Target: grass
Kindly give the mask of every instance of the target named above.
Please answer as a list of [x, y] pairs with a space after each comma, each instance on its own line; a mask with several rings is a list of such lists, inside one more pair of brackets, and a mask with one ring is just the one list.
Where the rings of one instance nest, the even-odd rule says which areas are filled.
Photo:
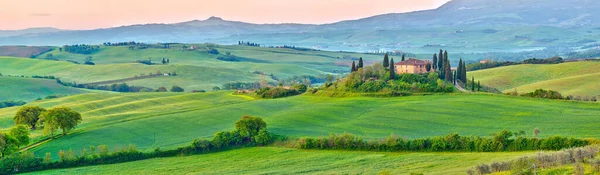
[[[263, 117], [267, 123], [271, 132], [292, 137], [315, 136], [325, 136], [332, 132], [336, 133], [349, 132], [365, 138], [379, 138], [388, 136], [392, 133], [409, 138], [418, 138], [445, 135], [452, 132], [457, 132], [463, 135], [488, 136], [492, 133], [505, 129], [530, 133], [536, 127], [541, 130], [540, 137], [556, 135], [581, 138], [599, 138], [596, 123], [600, 122], [600, 106], [596, 103], [582, 103], [513, 97], [472, 94], [417, 96], [394, 98], [372, 98], [364, 97], [332, 98], [307, 95], [273, 100], [255, 100], [241, 96], [231, 95], [230, 91], [210, 93], [140, 93], [118, 94], [87, 94], [31, 103], [47, 108], [57, 106], [69, 106], [83, 115], [83, 123], [70, 134], [32, 149], [38, 156], [49, 152], [56, 156], [57, 151], [71, 149], [79, 151], [90, 146], [106, 144], [111, 148], [133, 144], [143, 151], [149, 151], [155, 148], [167, 149], [190, 144], [194, 138], [211, 138], [214, 132], [233, 129], [233, 125], [243, 114]], [[0, 127], [5, 128], [13, 126], [12, 117], [18, 108], [0, 109]], [[33, 135], [39, 138], [41, 134], [37, 130]]]
[[481, 81], [482, 84], [493, 87], [505, 92], [511, 92], [515, 89], [520, 93], [532, 92], [537, 89], [548, 89], [558, 91], [564, 95], [583, 96], [599, 96], [600, 90], [596, 87], [600, 86], [600, 62], [573, 62], [569, 63], [548, 65], [520, 65], [503, 67], [470, 72], [468, 73], [468, 77], [475, 77], [476, 81]]
[[510, 159], [527, 153], [393, 153], [369, 152], [329, 151], [299, 150], [295, 149], [268, 147], [247, 148], [211, 154], [179, 157], [153, 159], [119, 164], [85, 167], [37, 172], [30, 174], [376, 174], [384, 170], [392, 174], [405, 174], [418, 172], [428, 174], [465, 174], [467, 169], [480, 163]]
[[26, 78], [14, 77], [0, 76], [0, 101], [9, 100], [17, 100], [32, 101], [38, 98], [43, 98], [49, 95], [69, 95], [87, 93], [91, 91], [84, 90], [68, 87], [63, 86], [59, 84], [54, 80], [40, 79]]

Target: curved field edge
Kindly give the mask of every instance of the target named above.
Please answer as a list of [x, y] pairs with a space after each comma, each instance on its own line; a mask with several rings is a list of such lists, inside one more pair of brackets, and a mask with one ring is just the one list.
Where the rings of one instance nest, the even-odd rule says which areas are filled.
[[[386, 137], [393, 133], [400, 136], [410, 138], [420, 138], [445, 135], [454, 131], [463, 135], [486, 136], [504, 129], [514, 131], [526, 131], [528, 137], [532, 137], [533, 128], [541, 129], [540, 138], [555, 135], [580, 138], [599, 138], [596, 123], [600, 123], [600, 105], [596, 103], [586, 103], [476, 94], [459, 94], [381, 98], [358, 97], [338, 98], [311, 96], [306, 95], [272, 100], [254, 100], [245, 96], [232, 95], [230, 90], [211, 93], [136, 93], [114, 94], [87, 94], [37, 102], [31, 104], [48, 108], [56, 106], [69, 106], [83, 115], [83, 123], [70, 134], [32, 149], [38, 156], [50, 152], [56, 158], [58, 151], [72, 149], [77, 152], [89, 147], [105, 144], [111, 148], [133, 144], [143, 151], [150, 151], [156, 148], [167, 149], [189, 144], [196, 138], [211, 138], [213, 133], [234, 128], [233, 124], [243, 115], [261, 116], [267, 122], [270, 132], [291, 137], [324, 136], [334, 133], [348, 132], [367, 139]], [[6, 128], [13, 125], [12, 117], [18, 108], [0, 109], [0, 126]], [[42, 137], [39, 130], [32, 133], [35, 138]]]
[[597, 96], [600, 92], [596, 85], [598, 84], [600, 71], [600, 62], [592, 61], [583, 61], [581, 62], [573, 62], [558, 64], [546, 65], [518, 65], [468, 72], [468, 77], [474, 77], [476, 81], [481, 81], [482, 84], [493, 87], [505, 92], [513, 91], [515, 88], [520, 92], [528, 92], [540, 88], [545, 89], [556, 90], [566, 95], [584, 95]]
[[34, 172], [29, 174], [376, 174], [384, 170], [392, 174], [406, 174], [416, 172], [428, 174], [465, 174], [467, 169], [481, 163], [510, 159], [527, 154], [533, 154], [528, 152], [498, 153], [399, 153], [344, 151], [321, 151], [271, 147], [259, 147], [255, 148], [247, 148], [216, 153], [200, 155], [166, 158], [161, 158], [116, 164]]

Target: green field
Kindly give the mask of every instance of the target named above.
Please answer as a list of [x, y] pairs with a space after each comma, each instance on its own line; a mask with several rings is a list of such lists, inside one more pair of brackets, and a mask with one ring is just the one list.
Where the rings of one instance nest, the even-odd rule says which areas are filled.
[[537, 89], [547, 89], [557, 91], [564, 95], [583, 96], [596, 96], [600, 95], [600, 62], [575, 62], [550, 65], [521, 65], [511, 66], [468, 72], [468, 77], [474, 76], [476, 81], [480, 81], [484, 85], [494, 87], [504, 92], [511, 92], [516, 89], [519, 93], [531, 92]]
[[[294, 137], [313, 136], [325, 136], [332, 132], [337, 133], [348, 132], [367, 138], [375, 138], [386, 137], [393, 133], [408, 138], [417, 138], [445, 135], [452, 132], [457, 132], [463, 135], [488, 136], [492, 133], [505, 129], [530, 133], [536, 127], [541, 130], [540, 138], [555, 135], [582, 138], [599, 138], [596, 123], [600, 122], [600, 105], [593, 103], [582, 103], [487, 95], [465, 94], [421, 96], [413, 96], [397, 98], [371, 98], [365, 97], [335, 98], [312, 96], [307, 95], [273, 100], [254, 100], [246, 96], [230, 95], [230, 91], [210, 93], [142, 93], [114, 94], [86, 94], [32, 103], [43, 107], [68, 106], [81, 113], [84, 119], [82, 124], [68, 136], [60, 138], [33, 149], [38, 156], [50, 151], [55, 156], [58, 151], [72, 149], [78, 151], [93, 145], [107, 144], [111, 148], [118, 145], [123, 146], [133, 144], [143, 151], [148, 151], [156, 148], [167, 149], [190, 144], [194, 138], [211, 138], [214, 132], [232, 129], [235, 122], [243, 115], [262, 116], [268, 124], [272, 133]], [[13, 124], [12, 117], [18, 108], [0, 109], [0, 127], [5, 128]], [[35, 131], [33, 136], [39, 136], [40, 132]]]
[[[96, 52], [87, 55], [62, 52], [56, 48], [52, 51], [39, 55], [36, 59], [9, 57], [0, 57], [0, 73], [12, 75], [39, 75], [43, 76], [48, 75], [56, 76], [67, 82], [90, 83], [128, 78], [144, 74], [174, 72], [178, 73], [178, 77], [163, 77], [146, 79], [132, 80], [125, 82], [131, 85], [142, 86], [153, 88], [157, 88], [161, 86], [170, 87], [174, 85], [178, 85], [189, 91], [196, 90], [211, 90], [215, 86], [221, 86], [226, 83], [233, 82], [258, 82], [261, 77], [256, 71], [274, 75], [279, 79], [285, 79], [293, 76], [310, 75], [314, 76], [344, 72], [348, 71], [352, 59], [344, 59], [344, 57], [357, 59], [362, 56], [368, 62], [380, 61], [383, 57], [382, 55], [371, 55], [354, 53], [318, 51], [302, 51], [280, 48], [268, 48], [240, 46], [209, 45], [219, 51], [219, 55], [207, 54], [208, 44], [188, 44], [184, 46], [196, 46], [197, 50], [182, 49], [184, 44], [177, 44], [168, 49], [153, 48], [143, 49], [130, 49], [126, 46], [114, 46], [110, 47], [102, 46]], [[155, 62], [159, 62], [163, 58], [170, 58], [170, 64], [166, 65], [159, 64], [150, 66], [134, 62], [138, 60], [146, 60], [151, 59]], [[226, 52], [244, 58], [237, 62], [229, 62], [217, 60], [217, 57], [225, 55]], [[67, 62], [67, 60], [83, 62], [89, 55], [97, 65], [91, 66]], [[268, 80], [272, 82], [277, 81], [267, 76]], [[56, 59], [60, 61], [46, 60], [46, 58]]]
[[153, 159], [133, 162], [109, 165], [53, 170], [31, 173], [29, 174], [376, 174], [384, 170], [392, 174], [422, 173], [436, 175], [465, 174], [467, 169], [480, 163], [511, 159], [528, 153], [519, 152], [515, 153], [393, 153], [371, 152], [329, 151], [300, 150], [294, 149], [270, 147], [261, 147], [259, 148], [248, 148], [203, 155]]
[[32, 101], [38, 98], [43, 98], [49, 95], [68, 95], [86, 93], [90, 91], [75, 88], [67, 87], [63, 86], [59, 84], [54, 80], [38, 79], [26, 78], [14, 77], [0, 76], [0, 101], [9, 100], [17, 100]]

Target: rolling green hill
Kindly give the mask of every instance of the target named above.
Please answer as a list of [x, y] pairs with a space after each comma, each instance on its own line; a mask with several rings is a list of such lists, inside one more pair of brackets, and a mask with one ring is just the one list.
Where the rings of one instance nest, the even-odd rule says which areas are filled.
[[558, 91], [564, 95], [583, 96], [596, 96], [600, 95], [600, 81], [600, 62], [574, 62], [551, 65], [520, 65], [503, 67], [470, 72], [468, 73], [468, 77], [474, 76], [477, 81], [481, 81], [482, 84], [493, 87], [505, 92], [511, 92], [516, 89], [519, 93], [531, 92], [537, 89], [548, 89]]
[[26, 78], [14, 77], [0, 76], [0, 101], [9, 100], [17, 100], [32, 101], [38, 98], [43, 98], [49, 95], [70, 95], [75, 94], [88, 93], [88, 90], [83, 90], [75, 88], [67, 87], [63, 86], [59, 84], [54, 80], [40, 79]]
[[511, 159], [527, 153], [520, 152], [514, 153], [392, 153], [370, 152], [328, 151], [299, 150], [295, 149], [268, 147], [248, 148], [217, 153], [202, 155], [168, 158], [163, 158], [118, 164], [86, 167], [45, 171], [37, 172], [31, 174], [133, 174], [376, 174], [385, 170], [389, 173], [396, 174], [423, 173], [435, 175], [464, 174], [468, 168], [481, 163]]
[[[114, 94], [86, 94], [32, 103], [47, 108], [55, 106], [68, 106], [83, 114], [83, 123], [70, 135], [55, 140], [33, 149], [38, 156], [48, 152], [55, 153], [62, 149], [70, 149], [79, 150], [94, 145], [106, 144], [110, 147], [133, 144], [142, 150], [147, 151], [157, 148], [166, 149], [188, 144], [195, 138], [211, 138], [214, 132], [233, 129], [233, 123], [243, 115], [262, 116], [268, 124], [271, 132], [292, 137], [315, 136], [325, 136], [332, 132], [336, 133], [349, 132], [365, 138], [375, 138], [386, 137], [392, 133], [409, 138], [418, 138], [445, 135], [452, 132], [457, 132], [463, 135], [487, 136], [504, 129], [530, 132], [536, 127], [541, 130], [541, 137], [556, 135], [583, 138], [600, 138], [595, 123], [600, 122], [600, 106], [596, 104], [581, 103], [500, 96], [463, 94], [450, 95], [416, 96], [396, 98], [369, 98], [365, 97], [333, 98], [303, 95], [295, 97], [271, 100], [254, 100], [246, 96], [231, 95], [229, 91], [210, 93], [142, 93]], [[4, 128], [13, 125], [12, 117], [18, 108], [0, 109], [0, 127]], [[39, 136], [39, 130], [33, 134]]]
[[[226, 46], [207, 44], [177, 44], [168, 49], [159, 48], [131, 49], [127, 46], [99, 46], [99, 50], [89, 55], [71, 53], [57, 49], [43, 54], [34, 59], [10, 57], [0, 57], [0, 73], [12, 75], [52, 75], [58, 77], [67, 82], [90, 83], [131, 78], [135, 76], [169, 72], [176, 72], [179, 76], [131, 80], [124, 82], [132, 85], [156, 88], [161, 86], [170, 87], [174, 85], [182, 86], [185, 90], [210, 90], [215, 86], [221, 86], [226, 83], [233, 82], [258, 82], [261, 78], [258, 72], [275, 75], [276, 79], [283, 79], [295, 76], [310, 75], [314, 76], [319, 75], [347, 72], [349, 66], [353, 60], [362, 57], [369, 62], [382, 60], [382, 56], [353, 53], [317, 51], [303, 51], [281, 48], [267, 48], [243, 46]], [[171, 63], [166, 65], [160, 64], [150, 66], [134, 62], [138, 60], [152, 60], [159, 63], [162, 58], [168, 58]], [[217, 57], [224, 56], [228, 53], [239, 57], [239, 62], [230, 62], [218, 60]], [[72, 63], [67, 61], [84, 62], [87, 56], [91, 56], [96, 65], [92, 66]], [[216, 48], [221, 54], [208, 54], [207, 48]], [[278, 81], [267, 76], [268, 80], [272, 82]], [[190, 45], [197, 48], [190, 50]]]

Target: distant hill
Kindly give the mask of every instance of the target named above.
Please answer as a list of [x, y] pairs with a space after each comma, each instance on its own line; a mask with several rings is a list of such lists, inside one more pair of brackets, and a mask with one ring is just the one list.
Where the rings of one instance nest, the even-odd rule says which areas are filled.
[[41, 54], [49, 51], [52, 50], [52, 47], [44, 46], [0, 46], [0, 56], [5, 56], [22, 57], [29, 58], [34, 57]]
[[565, 96], [571, 95], [576, 96], [600, 96], [600, 90], [598, 88], [600, 85], [600, 62], [573, 62], [569, 63], [546, 65], [520, 65], [503, 67], [470, 72], [468, 73], [468, 77], [474, 77], [476, 81], [481, 81], [482, 85], [492, 86], [504, 92], [512, 92], [516, 89], [518, 93], [525, 93], [532, 92], [538, 89], [556, 90]]
[[[67, 44], [97, 44], [107, 42], [135, 41], [152, 43], [160, 42], [197, 43], [210, 42], [220, 44], [231, 44], [243, 41], [257, 42], [266, 45], [293, 45], [331, 50], [369, 51], [378, 50], [405, 50], [413, 52], [427, 53], [441, 47], [467, 52], [510, 51], [543, 49], [549, 47], [566, 47], [582, 45], [576, 42], [586, 39], [594, 42], [600, 39], [600, 34], [597, 27], [600, 23], [600, 1], [580, 0], [557, 1], [551, 0], [453, 0], [436, 9], [405, 13], [387, 14], [360, 19], [320, 25], [298, 24], [256, 24], [225, 20], [217, 17], [172, 24], [154, 24], [136, 25], [94, 30], [44, 32], [33, 34], [22, 34], [0, 35], [0, 45], [53, 45], [57, 46]], [[438, 46], [432, 49], [427, 46]]]
[[44, 33], [49, 33], [61, 31], [62, 30], [54, 28], [48, 27], [44, 28], [31, 28], [20, 30], [0, 30], [0, 37], [5, 37], [23, 35], [39, 34]]

